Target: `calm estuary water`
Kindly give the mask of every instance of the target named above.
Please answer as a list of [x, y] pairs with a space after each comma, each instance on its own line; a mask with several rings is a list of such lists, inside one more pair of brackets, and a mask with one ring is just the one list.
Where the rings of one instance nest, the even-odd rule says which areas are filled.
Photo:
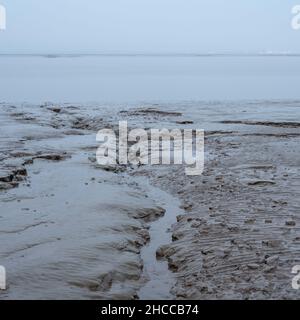
[[118, 103], [149, 101], [188, 101], [199, 100], [282, 99], [300, 99], [300, 56], [294, 56], [130, 56], [0, 56], [0, 102], [39, 102], [47, 101], [62, 102], [95, 102]]

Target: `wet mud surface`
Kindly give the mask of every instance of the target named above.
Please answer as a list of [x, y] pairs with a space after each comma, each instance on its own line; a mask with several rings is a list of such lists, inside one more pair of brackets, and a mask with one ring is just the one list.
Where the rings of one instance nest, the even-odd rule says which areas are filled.
[[[0, 293], [0, 299], [22, 298], [43, 299], [131, 299], [146, 298], [209, 299], [297, 299], [298, 294], [291, 286], [293, 265], [300, 264], [300, 131], [300, 102], [256, 102], [227, 105], [216, 103], [203, 103], [167, 105], [147, 105], [136, 107], [117, 107], [45, 104], [41, 106], [1, 104], [0, 117], [0, 263], [8, 269], [8, 289]], [[205, 169], [203, 175], [191, 177], [186, 175], [183, 166], [123, 166], [101, 167], [95, 161], [97, 130], [105, 128], [117, 129], [118, 120], [127, 120], [131, 128], [197, 128], [205, 130]], [[167, 272], [167, 282], [161, 286], [161, 272]], [[169, 205], [177, 200], [178, 206]], [[162, 221], [159, 229], [154, 225]], [[161, 242], [156, 238], [162, 233]]]

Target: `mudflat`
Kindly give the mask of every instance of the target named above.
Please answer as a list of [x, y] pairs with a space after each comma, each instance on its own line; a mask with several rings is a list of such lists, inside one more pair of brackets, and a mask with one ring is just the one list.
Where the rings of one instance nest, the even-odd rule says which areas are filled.
[[[292, 287], [292, 267], [300, 263], [300, 170], [300, 101], [248, 101], [236, 103], [208, 102], [123, 106], [84, 105], [70, 104], [17, 105], [1, 104], [0, 121], [0, 265], [7, 267], [8, 289], [0, 292], [0, 299], [92, 299], [144, 299], [148, 298], [207, 299], [297, 299], [298, 293]], [[99, 143], [95, 141], [97, 131], [104, 128], [117, 129], [119, 120], [126, 120], [131, 128], [189, 128], [205, 130], [205, 166], [202, 176], [186, 176], [184, 166], [176, 165], [120, 165], [105, 167], [97, 165], [95, 155]]]

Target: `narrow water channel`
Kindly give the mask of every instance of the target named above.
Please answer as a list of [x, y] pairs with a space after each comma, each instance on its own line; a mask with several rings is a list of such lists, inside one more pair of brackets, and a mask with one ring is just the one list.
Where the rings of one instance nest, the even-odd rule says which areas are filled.
[[147, 186], [147, 190], [149, 197], [156, 200], [159, 205], [163, 207], [166, 211], [164, 216], [151, 224], [149, 231], [150, 235], [150, 242], [142, 249], [141, 254], [144, 265], [144, 277], [147, 281], [143, 287], [139, 290], [138, 295], [141, 300], [154, 299], [152, 300], [173, 299], [174, 297], [171, 292], [172, 287], [175, 285], [175, 277], [168, 267], [168, 262], [164, 259], [157, 259], [156, 256], [157, 249], [162, 246], [172, 242], [172, 235], [170, 229], [175, 222], [176, 224], [176, 216], [184, 213], [182, 209], [180, 209], [180, 201], [166, 192], [149, 185]]

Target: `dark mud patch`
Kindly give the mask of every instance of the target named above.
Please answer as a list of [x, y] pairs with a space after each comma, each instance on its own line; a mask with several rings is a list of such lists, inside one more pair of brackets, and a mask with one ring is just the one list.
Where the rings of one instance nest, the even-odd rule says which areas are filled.
[[125, 114], [129, 116], [158, 116], [173, 117], [177, 117], [182, 116], [182, 113], [181, 112], [169, 111], [165, 111], [155, 108], [140, 108], [138, 109], [130, 110], [126, 110], [120, 111], [120, 114], [123, 115]]
[[246, 136], [253, 137], [264, 137], [269, 138], [267, 137], [282, 138], [287, 138], [300, 137], [300, 133], [250, 133], [246, 134], [239, 134], [242, 136], [248, 137]]
[[260, 180], [256, 180], [254, 181], [249, 181], [248, 184], [250, 186], [271, 186], [276, 184], [276, 182], [274, 181]]
[[230, 131], [214, 130], [216, 131], [210, 130], [212, 131], [207, 130], [206, 132], [205, 130], [205, 136], [209, 136], [224, 135], [231, 135], [239, 133], [236, 131]]
[[71, 120], [71, 128], [74, 129], [89, 130], [93, 130], [96, 132], [99, 130], [104, 128], [103, 118], [101, 117], [75, 117], [75, 119]]
[[14, 167], [0, 167], [0, 190], [7, 190], [18, 186], [20, 182], [21, 181], [22, 181], [26, 178], [27, 174], [27, 170], [23, 167], [16, 168]]
[[263, 121], [251, 121], [233, 120], [223, 120], [225, 121], [220, 121], [220, 123], [225, 124], [241, 124], [245, 125], [264, 126], [274, 127], [283, 128], [300, 128], [300, 123], [298, 122], [281, 122]]
[[177, 124], [183, 125], [194, 124], [194, 121], [190, 120], [184, 120], [180, 121], [176, 121], [176, 125]]

